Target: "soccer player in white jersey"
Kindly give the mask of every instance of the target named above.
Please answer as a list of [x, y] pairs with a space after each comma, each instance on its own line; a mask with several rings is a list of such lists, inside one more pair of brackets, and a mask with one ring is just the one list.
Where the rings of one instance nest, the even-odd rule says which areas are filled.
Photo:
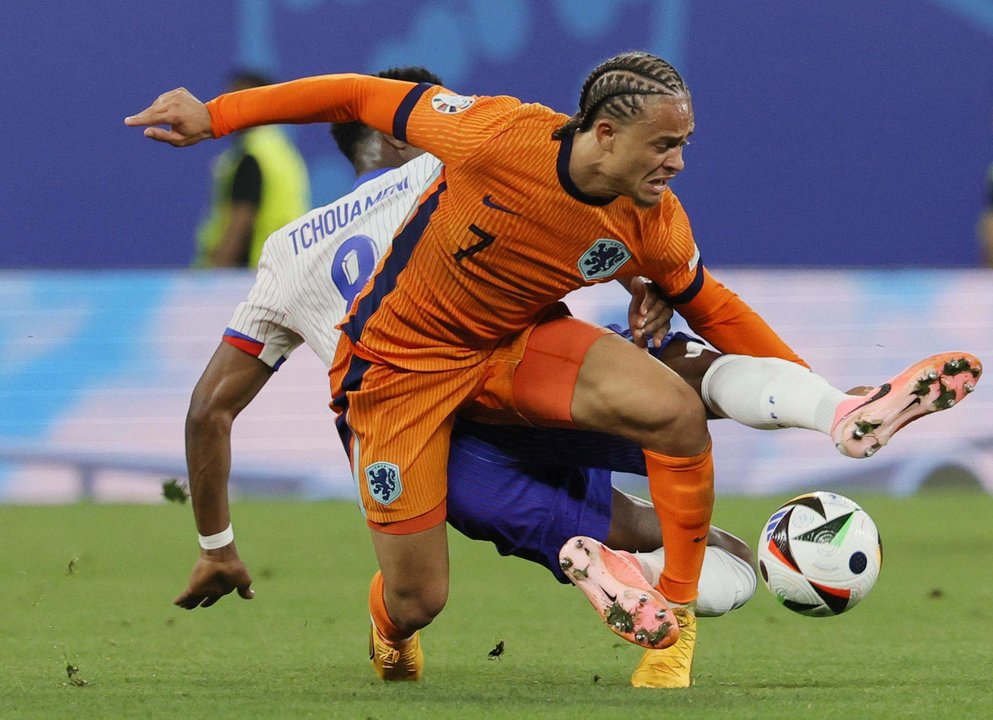
[[[230, 525], [227, 491], [231, 424], [294, 349], [304, 342], [330, 367], [340, 332], [335, 327], [410, 213], [422, 191], [441, 171], [440, 161], [403, 142], [354, 122], [336, 128], [335, 137], [359, 175], [352, 193], [285, 226], [266, 241], [255, 286], [238, 309], [194, 391], [185, 429], [191, 492], [202, 549], [186, 590], [174, 601], [183, 608], [207, 607], [235, 589], [243, 599], [253, 597], [250, 574], [237, 553]], [[609, 436], [569, 430], [497, 427], [462, 420], [454, 434], [450, 460], [448, 521], [467, 536], [492, 541], [500, 551], [545, 564], [562, 583], [568, 581], [560, 566], [559, 549], [571, 536], [585, 536], [598, 562], [610, 565], [619, 557], [644, 573], [648, 586], [656, 584], [662, 565], [661, 536], [652, 506], [610, 487], [610, 470], [645, 473], [641, 449]], [[699, 391], [714, 417], [730, 417], [756, 428], [805, 427], [834, 435], [842, 453], [857, 454], [862, 448], [838, 440], [839, 404], [854, 407], [861, 403], [802, 367], [782, 360], [717, 355], [684, 336], [668, 337], [651, 351]], [[749, 547], [739, 539], [714, 527], [709, 535], [697, 608], [698, 615], [720, 615], [749, 600], [756, 584]], [[670, 650], [647, 650], [632, 681], [638, 686], [683, 687], [689, 684], [692, 656], [678, 657]], [[666, 326], [672, 312], [652, 305], [647, 284], [636, 283], [631, 318], [640, 342]], [[417, 679], [420, 660], [400, 653], [394, 658], [372, 658], [383, 679]], [[439, 82], [423, 69], [409, 68], [380, 75], [417, 82]], [[904, 386], [926, 366], [920, 363], [899, 376]], [[778, 397], [775, 418], [764, 404], [770, 395]], [[578, 582], [595, 607], [599, 600]], [[640, 553], [618, 556], [611, 549]]]

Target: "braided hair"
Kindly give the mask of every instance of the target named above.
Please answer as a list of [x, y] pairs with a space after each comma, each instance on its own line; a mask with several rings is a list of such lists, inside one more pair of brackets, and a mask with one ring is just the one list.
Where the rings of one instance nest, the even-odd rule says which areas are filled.
[[593, 70], [584, 82], [579, 99], [579, 111], [553, 133], [553, 139], [560, 139], [573, 132], [588, 130], [600, 114], [619, 120], [626, 120], [640, 113], [648, 96], [677, 96], [689, 94], [686, 84], [673, 66], [661, 58], [646, 52], [632, 51], [614, 57], [606, 61]]

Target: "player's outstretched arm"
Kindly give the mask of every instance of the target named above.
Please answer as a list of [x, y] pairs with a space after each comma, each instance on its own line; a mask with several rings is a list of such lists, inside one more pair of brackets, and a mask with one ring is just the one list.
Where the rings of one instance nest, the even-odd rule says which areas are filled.
[[[161, 95], [146, 109], [134, 115], [125, 118], [124, 123], [129, 126], [145, 126], [144, 135], [153, 140], [170, 144], [176, 147], [183, 147], [195, 144], [203, 140], [212, 138], [210, 114], [205, 105], [184, 88], [177, 88]], [[168, 125], [169, 129], [158, 127], [160, 125]]]
[[187, 589], [174, 600], [174, 604], [187, 609], [211, 606], [224, 596], [236, 590], [239, 596], [245, 599], [252, 599], [255, 594], [251, 587], [252, 579], [247, 568], [239, 557], [234, 543], [215, 550], [204, 550], [194, 566]]

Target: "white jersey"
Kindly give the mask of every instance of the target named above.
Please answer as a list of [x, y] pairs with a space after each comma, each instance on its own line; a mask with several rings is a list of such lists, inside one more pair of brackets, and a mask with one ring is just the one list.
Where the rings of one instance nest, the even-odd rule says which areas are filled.
[[337, 326], [389, 247], [397, 231], [415, 210], [418, 199], [441, 172], [441, 161], [427, 153], [402, 166], [368, 180], [347, 195], [323, 207], [312, 210], [269, 236], [262, 251], [256, 281], [246, 301], [238, 306], [225, 333], [225, 341], [255, 356], [275, 369], [301, 342], [306, 342], [330, 369], [340, 335]]

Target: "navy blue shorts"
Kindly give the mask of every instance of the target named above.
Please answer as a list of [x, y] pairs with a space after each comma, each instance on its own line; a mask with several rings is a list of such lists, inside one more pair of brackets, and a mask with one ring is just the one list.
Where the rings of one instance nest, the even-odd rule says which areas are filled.
[[447, 511], [449, 524], [470, 539], [492, 541], [501, 555], [514, 555], [546, 566], [563, 584], [568, 582], [559, 567], [558, 554], [562, 545], [572, 536], [583, 535], [604, 541], [609, 531], [612, 496], [609, 470], [548, 465], [525, 465], [520, 458], [470, 434], [475, 425], [459, 422], [453, 432], [448, 471]]

